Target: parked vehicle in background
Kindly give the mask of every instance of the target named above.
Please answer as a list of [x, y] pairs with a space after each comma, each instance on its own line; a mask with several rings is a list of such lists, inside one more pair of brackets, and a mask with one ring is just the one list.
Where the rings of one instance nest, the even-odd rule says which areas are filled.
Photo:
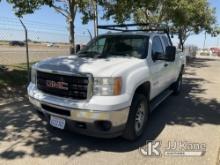
[[54, 43], [49, 43], [48, 42], [47, 47], [54, 47]]
[[212, 53], [212, 55], [220, 57], [220, 48], [210, 48], [210, 50]]
[[22, 46], [20, 47], [25, 46], [25, 42], [21, 41], [10, 41], [9, 44], [11, 46]]
[[[176, 52], [176, 48], [172, 44], [168, 31], [165, 29], [152, 29], [141, 31], [130, 31], [126, 29], [125, 32], [103, 34], [94, 39], [74, 56], [70, 56], [54, 58], [42, 61], [33, 65], [31, 82], [28, 88], [29, 101], [47, 118], [49, 123], [54, 127], [62, 129], [68, 128], [80, 133], [92, 136], [105, 137], [109, 137], [122, 136], [127, 139], [134, 140], [140, 136], [144, 130], [150, 113], [164, 100], [172, 93], [179, 94], [182, 86], [182, 76], [185, 64], [185, 55], [181, 52]], [[114, 30], [121, 30], [114, 26], [102, 26], [99, 28]]]

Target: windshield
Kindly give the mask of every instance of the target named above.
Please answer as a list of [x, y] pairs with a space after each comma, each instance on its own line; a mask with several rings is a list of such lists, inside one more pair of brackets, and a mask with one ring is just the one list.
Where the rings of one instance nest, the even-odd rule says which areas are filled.
[[147, 53], [146, 53], [148, 49], [148, 38], [147, 36], [121, 35], [109, 35], [107, 36], [102, 36], [95, 39], [90, 42], [85, 48], [81, 50], [78, 54], [83, 57], [98, 58], [106, 58], [114, 56], [127, 57], [145, 58]]

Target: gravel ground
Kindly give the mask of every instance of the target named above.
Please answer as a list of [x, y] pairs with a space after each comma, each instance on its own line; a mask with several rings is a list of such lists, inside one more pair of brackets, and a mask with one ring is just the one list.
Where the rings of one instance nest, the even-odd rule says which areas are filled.
[[[160, 105], [152, 114], [149, 122], [143, 136], [137, 142], [130, 142], [126, 141], [121, 138], [109, 139], [103, 139], [93, 138], [72, 133], [51, 129], [42, 119], [37, 116], [32, 107], [25, 98], [12, 98], [8, 100], [0, 100], [0, 114], [1, 118], [0, 123], [0, 164], [30, 164], [34, 165], [43, 164], [50, 164], [54, 165], [58, 164], [101, 165], [135, 165], [133, 164], [142, 165], [148, 164], [155, 165], [161, 164], [172, 165], [220, 165], [216, 162], [219, 158], [218, 152], [220, 145], [220, 77], [218, 76], [220, 71], [220, 61], [200, 59], [196, 59], [187, 67], [184, 80], [183, 92], [178, 96], [171, 96]], [[200, 157], [180, 156], [166, 156], [163, 154], [159, 157], [151, 157], [142, 155], [139, 150], [139, 147], [144, 147], [147, 140], [160, 140], [162, 143], [161, 151], [163, 152], [165, 147], [169, 141], [186, 141], [196, 143], [206, 143], [206, 151], [204, 155]]]

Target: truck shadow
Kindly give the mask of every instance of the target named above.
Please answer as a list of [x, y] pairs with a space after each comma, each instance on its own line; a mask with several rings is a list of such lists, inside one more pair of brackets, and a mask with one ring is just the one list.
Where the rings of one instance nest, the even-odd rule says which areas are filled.
[[187, 66], [195, 68], [200, 68], [207, 67], [210, 65], [207, 63], [214, 61], [220, 61], [220, 59], [215, 59], [201, 58], [193, 58], [188, 61], [187, 62]]
[[[109, 151], [114, 152], [126, 152], [136, 150], [140, 147], [146, 144], [146, 140], [155, 140], [162, 132], [166, 125], [174, 126], [177, 125], [182, 125], [190, 127], [194, 127], [205, 124], [220, 125], [220, 103], [215, 99], [206, 99], [195, 95], [207, 92], [200, 84], [209, 82], [201, 78], [184, 78], [183, 92], [178, 97], [171, 96], [165, 101], [151, 114], [150, 119], [143, 135], [136, 142], [130, 142], [121, 138], [107, 139], [94, 138], [80, 135], [67, 131], [62, 131], [54, 129], [48, 126], [46, 122], [38, 117], [34, 112], [32, 106], [26, 101], [14, 103], [14, 102], [4, 105], [0, 105], [0, 114], [1, 118], [0, 123], [0, 158], [7, 159], [12, 159], [21, 158], [27, 156], [45, 158], [54, 155], [64, 155], [68, 157], [73, 157], [80, 156], [89, 152]], [[32, 148], [32, 151], [26, 152], [20, 149], [19, 146]]]

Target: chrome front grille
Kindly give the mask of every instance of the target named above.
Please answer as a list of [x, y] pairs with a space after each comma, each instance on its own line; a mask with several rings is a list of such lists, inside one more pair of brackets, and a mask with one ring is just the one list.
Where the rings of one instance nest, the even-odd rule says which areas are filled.
[[90, 96], [91, 90], [91, 78], [87, 75], [65, 75], [58, 73], [50, 73], [39, 71], [37, 71], [37, 87], [40, 91], [53, 95], [67, 98], [71, 98], [77, 100], [86, 100]]

